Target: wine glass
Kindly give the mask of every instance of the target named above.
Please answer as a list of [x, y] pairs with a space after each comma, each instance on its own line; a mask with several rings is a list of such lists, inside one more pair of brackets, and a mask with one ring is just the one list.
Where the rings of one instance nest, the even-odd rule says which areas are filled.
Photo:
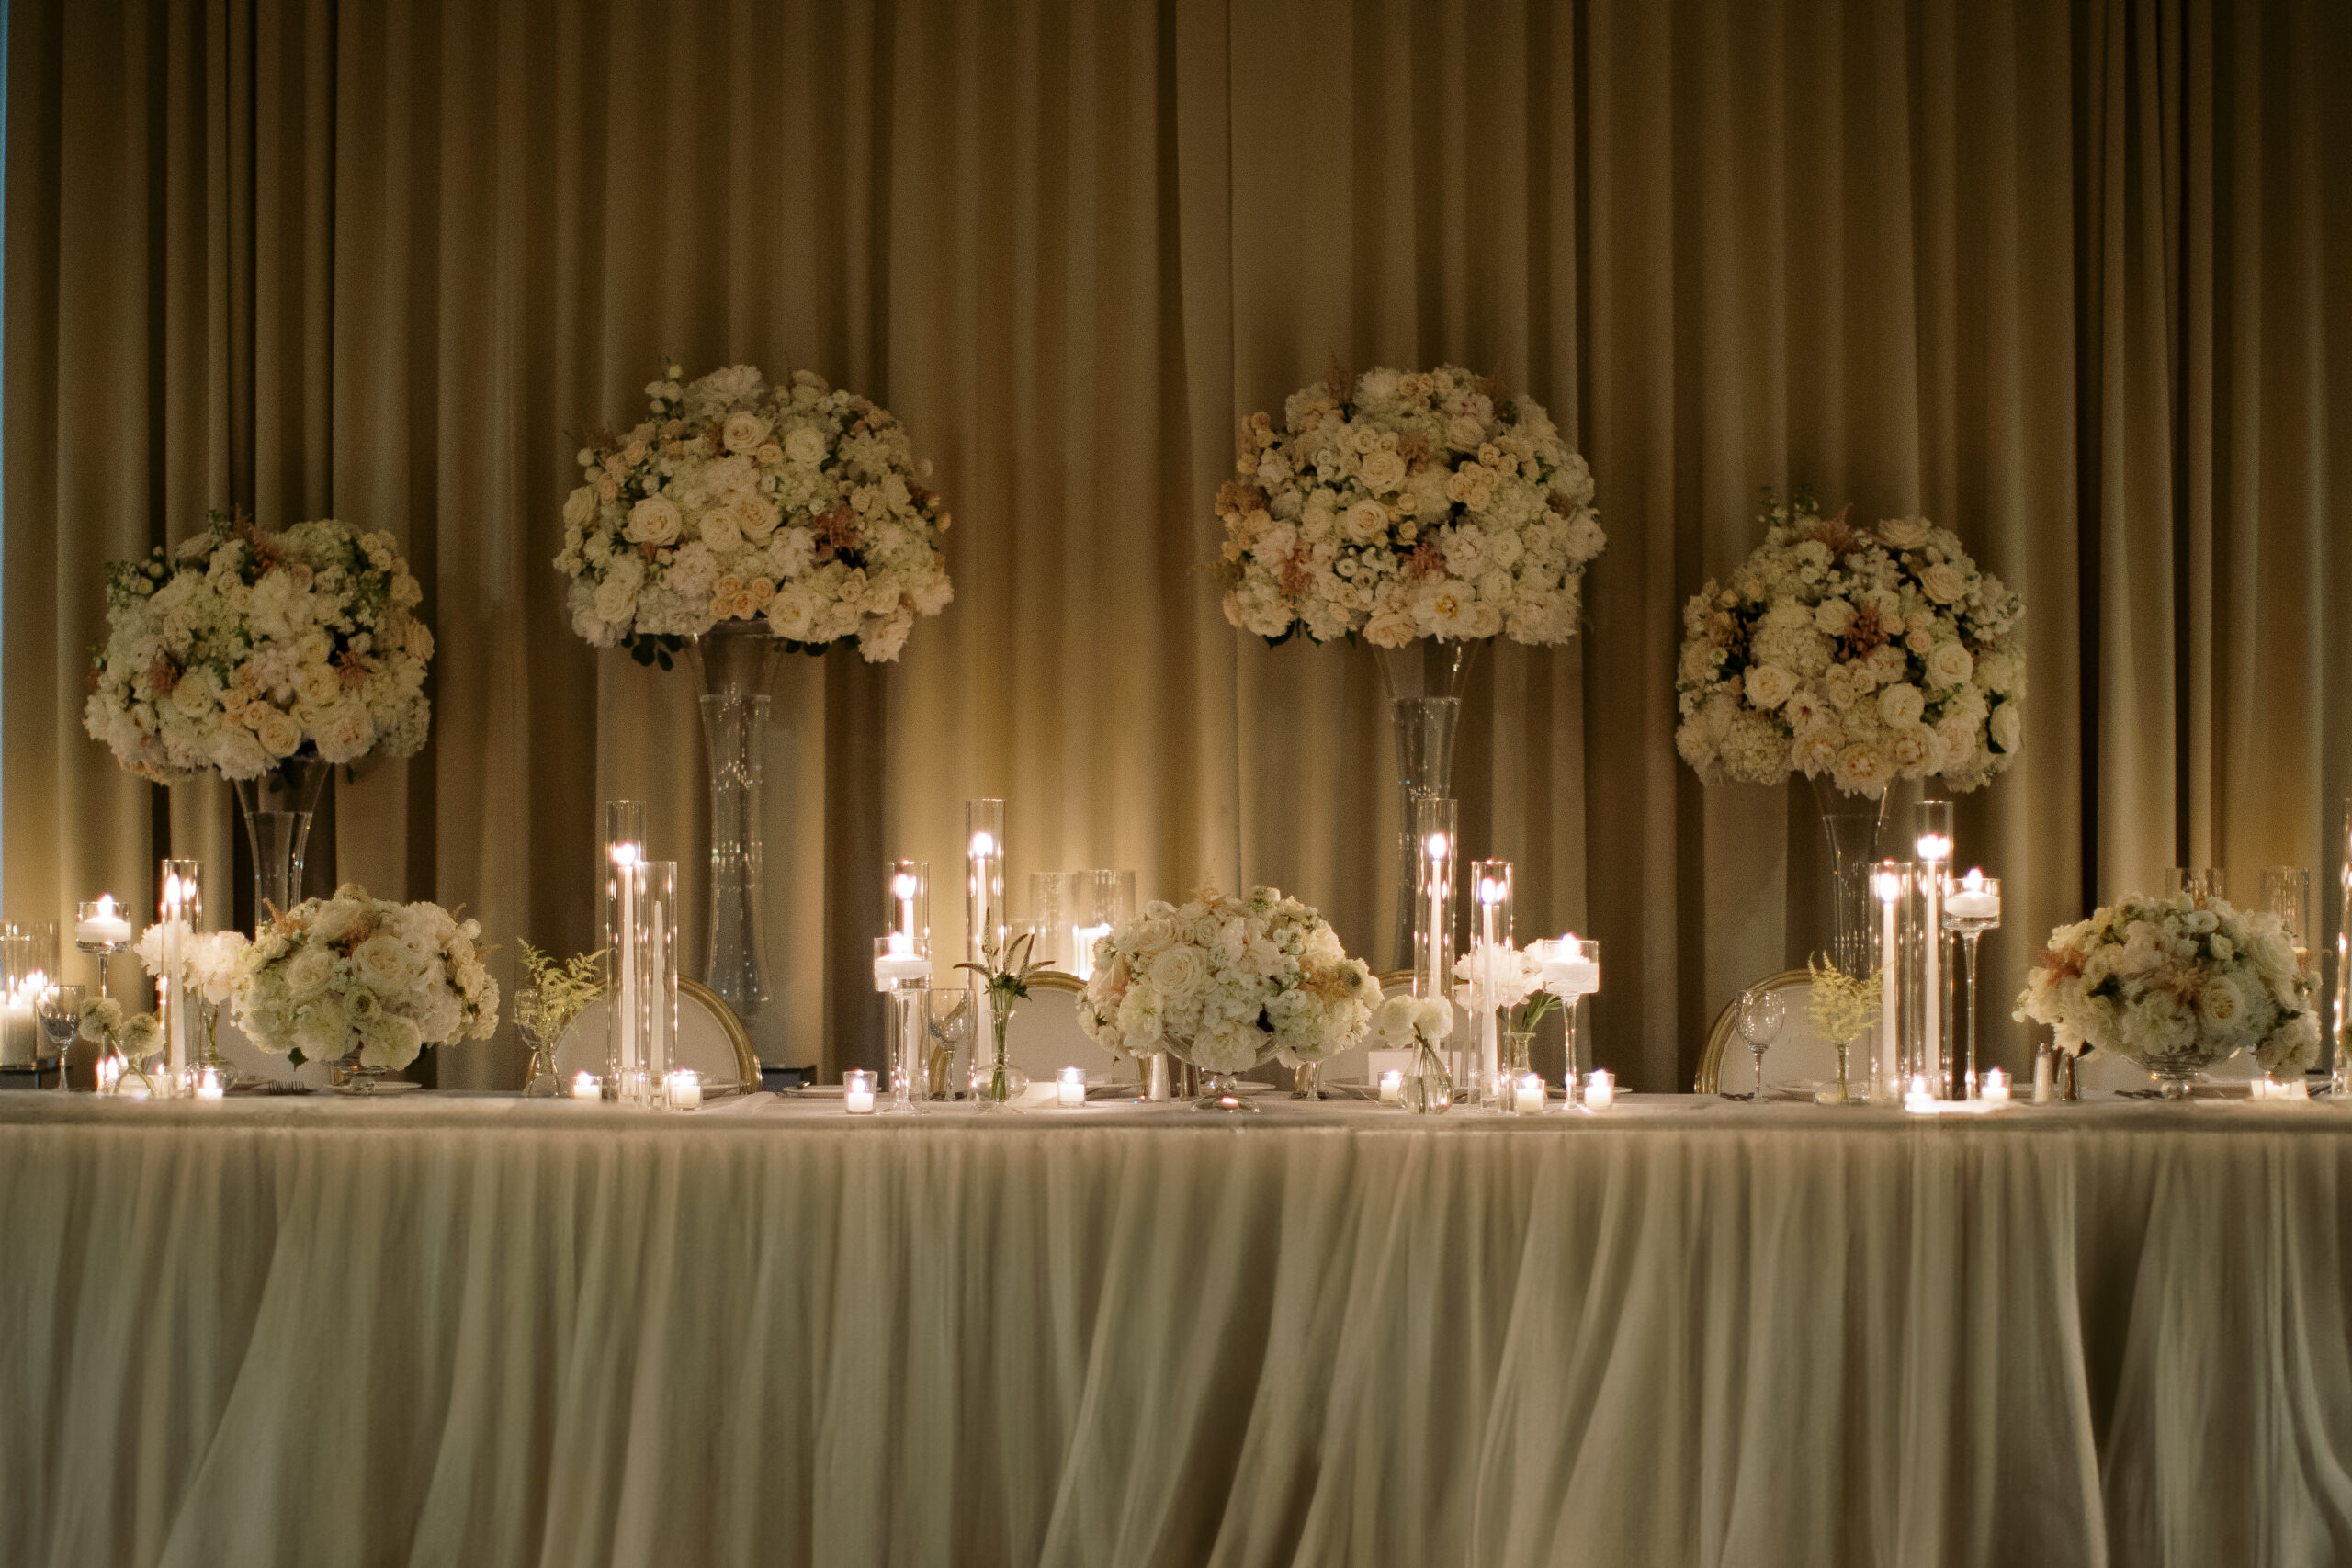
[[1777, 989], [1756, 987], [1743, 992], [1737, 1003], [1736, 1024], [1754, 1055], [1755, 1080], [1747, 1100], [1759, 1101], [1764, 1082], [1763, 1068], [1764, 1055], [1784, 1023], [1786, 1005], [1784, 994]]
[[58, 1089], [67, 1089], [66, 1064], [71, 1045], [79, 1031], [85, 994], [83, 986], [76, 984], [48, 987], [37, 1002], [37, 1013], [42, 1032], [52, 1050], [58, 1073]]

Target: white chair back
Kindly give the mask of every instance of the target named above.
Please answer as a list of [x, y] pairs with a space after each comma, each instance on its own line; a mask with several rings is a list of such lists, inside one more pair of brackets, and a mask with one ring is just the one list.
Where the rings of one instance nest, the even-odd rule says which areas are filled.
[[[1762, 1066], [1765, 1086], [1833, 1083], [1837, 1075], [1837, 1050], [1814, 1029], [1807, 1012], [1811, 985], [1804, 971], [1786, 971], [1761, 983], [1761, 987], [1782, 993], [1785, 1020], [1764, 1055]], [[1756, 1087], [1756, 1058], [1746, 1039], [1736, 1030], [1736, 997], [1719, 1016], [1713, 1032], [1724, 1035], [1714, 1088], [1719, 1092], [1747, 1094]], [[1876, 1035], [1871, 1032], [1854, 1043], [1849, 1052], [1849, 1084], [1860, 1093], [1869, 1082], [1869, 1054]]]
[[[1048, 971], [1031, 977], [1029, 999], [1017, 1005], [1007, 1030], [1008, 1055], [1035, 1083], [1052, 1084], [1062, 1067], [1081, 1066], [1094, 1082], [1105, 1081], [1114, 1071], [1133, 1075], [1125, 1059], [1107, 1052], [1084, 1033], [1078, 1018], [1082, 984], [1068, 975]], [[989, 1023], [984, 1010], [977, 1057], [985, 1059], [989, 1047]]]
[[[759, 1086], [758, 1062], [742, 1025], [726, 1003], [696, 981], [680, 980], [678, 1036], [672, 1068], [691, 1068], [699, 1074], [706, 1096], [754, 1089]], [[605, 1070], [609, 1002], [600, 998], [583, 1009], [559, 1042], [553, 1056], [560, 1084], [568, 1082], [582, 1070], [601, 1077]]]

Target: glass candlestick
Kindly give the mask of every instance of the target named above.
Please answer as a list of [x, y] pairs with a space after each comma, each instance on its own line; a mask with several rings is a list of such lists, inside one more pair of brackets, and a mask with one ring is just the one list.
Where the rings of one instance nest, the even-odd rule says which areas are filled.
[[1470, 958], [1476, 1059], [1472, 1076], [1482, 1090], [1487, 1103], [1499, 1113], [1511, 1111], [1516, 1087], [1515, 1078], [1505, 1076], [1500, 1021], [1502, 968], [1512, 957], [1513, 864], [1506, 860], [1480, 860], [1471, 863], [1470, 884], [1474, 928]]
[[1942, 1098], [1951, 1098], [1953, 1075], [1944, 1028], [1946, 978], [1942, 966], [1944, 932], [1942, 905], [1946, 871], [1953, 852], [1952, 802], [1928, 798], [1915, 806], [1915, 851], [1920, 865], [1919, 886], [1923, 900], [1923, 1052], [1932, 1081], [1940, 1082]]
[[112, 956], [133, 946], [135, 933], [127, 914], [109, 894], [102, 894], [97, 899], [80, 902], [74, 931], [76, 950], [96, 957], [98, 971], [98, 997], [107, 998], [108, 962]]
[[1979, 1025], [1977, 967], [1979, 944], [1984, 932], [1998, 928], [2001, 920], [2001, 891], [1998, 878], [1986, 878], [1981, 870], [1971, 869], [1949, 893], [1943, 903], [1943, 930], [1960, 936], [1964, 942], [1968, 1020], [1966, 1066], [1962, 1098], [1973, 1100], [1979, 1097], [1978, 1055]]
[[1874, 956], [1881, 978], [1881, 1014], [1877, 1049], [1872, 1055], [1870, 1072], [1871, 1098], [1876, 1103], [1898, 1103], [1906, 1074], [1901, 1022], [1902, 976], [1904, 973], [1902, 926], [1915, 878], [1915, 868], [1910, 862], [1885, 860], [1873, 866], [1869, 883], [1880, 908], [1880, 926]]
[[1005, 900], [1005, 868], [1006, 850], [1005, 801], [994, 797], [967, 801], [966, 962], [979, 967], [967, 972], [976, 1053], [982, 1037], [978, 1021], [990, 1010], [983, 971], [992, 965], [992, 957], [1004, 953], [1011, 932]]
[[640, 988], [639, 1032], [641, 1042], [640, 1080], [647, 1101], [667, 1106], [678, 1032], [678, 987], [679, 976], [677, 863], [653, 860], [637, 867], [637, 884], [640, 906], [639, 930]]
[[644, 980], [639, 969], [639, 870], [645, 860], [644, 807], [640, 801], [616, 800], [606, 802], [600, 879], [604, 887], [604, 958], [609, 1010], [603, 1095], [608, 1101], [628, 1098], [641, 1069], [641, 995]]
[[885, 882], [892, 915], [891, 931], [875, 942], [875, 987], [888, 998], [891, 1017], [888, 1058], [890, 1096], [888, 1111], [905, 1115], [920, 1111], [928, 1100], [932, 960], [927, 862], [898, 860], [885, 865]]
[[164, 1094], [178, 1094], [198, 1057], [195, 1007], [187, 983], [190, 944], [203, 917], [199, 863], [192, 859], [164, 859], [159, 868], [159, 921], [164, 931], [160, 944], [162, 965], [157, 981], [165, 1068]]
[[[1423, 798], [1414, 803], [1414, 830], [1418, 865], [1414, 918], [1414, 996], [1439, 1001], [1446, 1010], [1447, 1030], [1442, 1039], [1452, 1037], [1453, 886], [1458, 861], [1458, 802], [1451, 798]], [[1462, 1043], [1442, 1053], [1439, 1059], [1452, 1080], [1448, 1087], [1453, 1103], [1464, 1103], [1475, 1098], [1476, 1084], [1464, 1080], [1470, 1052]]]

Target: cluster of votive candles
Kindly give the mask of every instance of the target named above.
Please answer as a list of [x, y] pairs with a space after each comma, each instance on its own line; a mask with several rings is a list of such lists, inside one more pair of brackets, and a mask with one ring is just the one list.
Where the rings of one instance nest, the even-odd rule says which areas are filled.
[[[1512, 1111], [1521, 1114], [1535, 1114], [1545, 1111], [1547, 1089], [1545, 1078], [1532, 1071], [1518, 1077], [1512, 1086]], [[1612, 1109], [1614, 1099], [1614, 1075], [1609, 1069], [1597, 1069], [1585, 1076], [1582, 1110], [1598, 1112]], [[1377, 1084], [1380, 1103], [1394, 1105], [1402, 1103], [1405, 1073], [1400, 1069], [1390, 1068], [1382, 1072]]]
[[[695, 1111], [701, 1107], [703, 1096], [699, 1073], [694, 1069], [675, 1068], [663, 1074], [663, 1092], [655, 1108], [679, 1111]], [[602, 1079], [596, 1075], [582, 1070], [575, 1074], [570, 1088], [571, 1098], [580, 1102], [601, 1102], [603, 1096]]]

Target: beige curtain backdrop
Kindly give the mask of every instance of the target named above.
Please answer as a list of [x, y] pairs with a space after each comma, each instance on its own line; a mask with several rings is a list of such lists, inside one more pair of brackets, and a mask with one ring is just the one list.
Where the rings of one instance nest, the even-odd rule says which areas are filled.
[[[1206, 574], [1236, 421], [1340, 364], [1468, 363], [1542, 399], [1593, 462], [1610, 547], [1588, 579], [1586, 632], [1566, 649], [1490, 653], [1468, 701], [1459, 772], [1467, 849], [1519, 863], [1521, 932], [1589, 931], [1606, 943], [1598, 1055], [1645, 1089], [1687, 1083], [1709, 1020], [1739, 986], [1819, 944], [1827, 918], [1809, 791], [1700, 788], [1674, 757], [1672, 674], [1681, 600], [1752, 547], [1755, 488], [1803, 481], [1867, 517], [1925, 510], [2025, 594], [2033, 684], [2024, 758], [1961, 811], [1962, 857], [2007, 877], [2009, 923], [1986, 944], [1996, 1058], [2029, 1049], [2002, 1003], [2047, 928], [2180, 862], [2225, 864], [2244, 897], [2273, 863], [2335, 871], [2335, 804], [2352, 785], [2352, 658], [2331, 624], [2352, 602], [2330, 501], [2352, 491], [2350, 16], [2333, 4], [1837, 4], [1835, 0], [1211, 4], [253, 4], [16, 0], [8, 6], [6, 299], [5, 905], [11, 917], [61, 918], [103, 886], [143, 903], [164, 848], [205, 858], [217, 912], [234, 908], [232, 804], [217, 781], [161, 793], [119, 771], [79, 724], [103, 562], [195, 530], [207, 506], [243, 503], [270, 525], [329, 513], [405, 539], [439, 637], [431, 747], [336, 784], [313, 874], [468, 906], [503, 945], [588, 946], [598, 803], [637, 795], [699, 899], [705, 781], [693, 685], [577, 642], [550, 566], [577, 431], [634, 415], [662, 361], [812, 367], [899, 412], [951, 500], [956, 603], [885, 671], [838, 653], [786, 667], [766, 766], [773, 1062], [872, 1061], [877, 1027], [863, 976], [886, 853], [932, 861], [941, 937], [956, 942], [962, 801], [1009, 798], [1012, 871], [1133, 866], [1148, 895], [1271, 880], [1327, 908], [1353, 948], [1386, 961], [1390, 742], [1368, 653], [1252, 644], [1224, 626]], [[514, 1046], [451, 1052], [442, 1083], [514, 1082]]]

